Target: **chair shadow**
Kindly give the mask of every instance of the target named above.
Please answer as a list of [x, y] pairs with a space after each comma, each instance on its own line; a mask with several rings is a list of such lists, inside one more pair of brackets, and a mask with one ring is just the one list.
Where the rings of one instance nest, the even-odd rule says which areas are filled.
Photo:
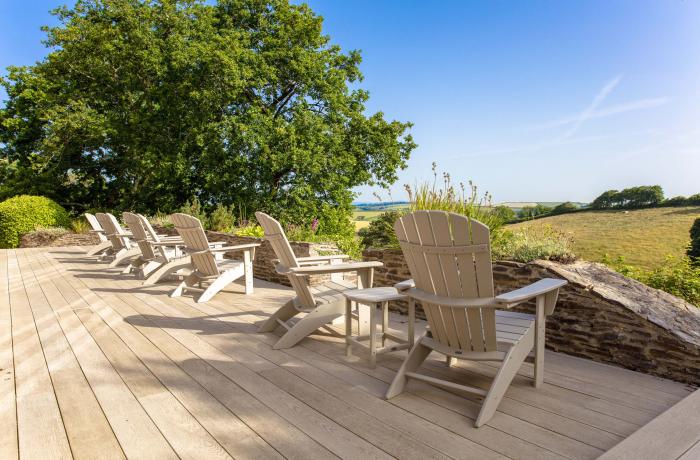
[[[131, 325], [152, 328], [175, 329], [186, 330], [195, 332], [199, 335], [211, 335], [226, 334], [236, 332], [232, 327], [232, 323], [220, 320], [219, 318], [233, 317], [247, 315], [268, 315], [261, 311], [249, 311], [241, 312], [226, 313], [190, 318], [161, 316], [157, 315], [141, 314], [124, 317], [124, 321]], [[246, 322], [235, 322], [239, 327], [242, 325], [255, 328], [255, 326]]]

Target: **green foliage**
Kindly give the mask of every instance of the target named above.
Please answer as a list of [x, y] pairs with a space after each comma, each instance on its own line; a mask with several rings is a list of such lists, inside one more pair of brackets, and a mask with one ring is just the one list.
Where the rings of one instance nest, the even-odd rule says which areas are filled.
[[244, 236], [249, 237], [260, 238], [264, 237], [264, 232], [263, 228], [258, 225], [250, 224], [243, 227], [240, 227], [234, 230], [234, 234], [238, 236]]
[[499, 205], [492, 208], [491, 212], [498, 216], [501, 221], [505, 223], [510, 222], [515, 220], [517, 216], [515, 212], [510, 206]]
[[571, 202], [564, 202], [554, 207], [550, 212], [551, 215], [555, 215], [567, 213], [576, 211], [579, 209], [577, 205]]
[[700, 307], [700, 266], [693, 264], [691, 258], [667, 256], [663, 264], [652, 270], [644, 270], [628, 265], [623, 257], [619, 257], [613, 260], [606, 255], [602, 262], [624, 275], [637, 280], [649, 286], [669, 293], [685, 300], [690, 303]]
[[209, 216], [208, 220], [208, 229], [219, 232], [232, 232], [235, 224], [235, 219], [231, 211], [227, 206], [220, 204], [219, 203]]
[[81, 216], [72, 220], [70, 228], [74, 233], [83, 234], [88, 233], [91, 229], [91, 227], [84, 216]]
[[41, 227], [67, 227], [71, 226], [71, 220], [66, 210], [58, 204], [49, 198], [38, 196], [21, 195], [6, 200], [0, 203], [0, 248], [13, 248], [18, 247], [21, 235], [35, 230]]
[[513, 230], [506, 230], [500, 233], [492, 242], [492, 256], [494, 260], [512, 260], [520, 262], [528, 262], [539, 259], [554, 260], [565, 262], [569, 262], [575, 259], [572, 249], [573, 239], [568, 235], [547, 225], [538, 225], [518, 228]]
[[663, 206], [687, 206], [691, 204], [689, 200], [690, 199], [683, 196], [677, 196], [665, 200], [660, 204]]
[[687, 199], [689, 204], [692, 205], [700, 205], [700, 193], [689, 196]]
[[360, 52], [344, 52], [322, 33], [322, 19], [305, 4], [283, 0], [151, 0], [80, 0], [73, 6], [55, 9], [58, 25], [45, 28], [49, 56], [33, 66], [10, 67], [0, 82], [7, 94], [7, 103], [0, 111], [1, 194], [10, 190], [44, 195], [88, 209], [132, 210], [144, 213], [177, 211], [190, 197], [198, 196], [206, 208], [215, 202], [234, 207], [244, 202], [248, 211], [264, 210], [286, 223], [303, 223], [321, 215], [324, 204], [349, 214], [353, 187], [365, 184], [393, 184], [415, 145], [409, 133], [410, 123], [386, 120], [382, 112], [367, 113], [368, 92], [361, 89]]
[[664, 201], [663, 189], [658, 185], [652, 186], [641, 186], [628, 188], [621, 191], [613, 190], [608, 190], [595, 199], [591, 204], [591, 208], [596, 209], [625, 208], [631, 208], [652, 207], [661, 205]]
[[537, 204], [536, 206], [527, 206], [522, 208], [518, 214], [519, 218], [527, 220], [546, 215], [551, 214], [552, 208], [546, 206], [541, 204]]
[[149, 222], [154, 226], [165, 228], [175, 228], [170, 219], [170, 215], [164, 212], [158, 211], [152, 216], [148, 217]]
[[480, 197], [477, 192], [477, 188], [470, 180], [468, 188], [461, 182], [458, 189], [451, 183], [451, 177], [449, 173], [442, 173], [443, 181], [442, 186], [438, 186], [437, 179], [437, 166], [433, 162], [433, 182], [427, 181], [418, 183], [413, 187], [405, 185], [409, 198], [409, 212], [420, 210], [440, 210], [464, 215], [477, 220], [488, 226], [493, 236], [502, 227], [504, 222], [498, 214], [493, 212], [490, 207], [492, 197], [487, 193]]
[[691, 241], [687, 251], [687, 256], [695, 260], [692, 261], [697, 265], [700, 265], [700, 218], [697, 218], [691, 227], [690, 232], [690, 237]]
[[209, 229], [209, 220], [198, 198], [194, 197], [191, 201], [187, 200], [183, 206], [181, 206], [178, 212], [190, 215], [199, 219], [205, 229]]
[[395, 222], [405, 213], [395, 210], [391, 210], [383, 213], [374, 220], [370, 222], [369, 226], [359, 230], [358, 235], [363, 246], [375, 248], [399, 248], [399, 243], [393, 227]]

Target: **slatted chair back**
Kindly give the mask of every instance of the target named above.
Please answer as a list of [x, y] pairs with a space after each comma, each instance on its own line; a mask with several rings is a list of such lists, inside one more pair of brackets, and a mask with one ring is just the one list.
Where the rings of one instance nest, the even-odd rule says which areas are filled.
[[96, 213], [96, 218], [106, 233], [108, 239], [112, 244], [114, 250], [118, 251], [122, 249], [128, 249], [128, 243], [126, 242], [124, 237], [120, 236], [120, 227], [115, 226], [116, 219], [112, 215], [112, 219], [110, 219], [111, 214], [103, 213]]
[[207, 237], [200, 220], [192, 216], [181, 213], [175, 213], [170, 216], [171, 220], [184, 243], [193, 265], [200, 274], [209, 277], [214, 277], [219, 276], [220, 272], [217, 266], [215, 256], [211, 251]]
[[[299, 266], [297, 259], [281, 225], [277, 220], [262, 212], [256, 212], [256, 218], [264, 231], [265, 239], [269, 241], [279, 261], [279, 265], [278, 269], [282, 270]], [[316, 306], [316, 300], [310, 290], [308, 277], [301, 277], [289, 274], [288, 278], [298, 297], [298, 300], [302, 306], [309, 308]]]
[[[488, 227], [480, 222], [461, 215], [439, 211], [418, 211], [399, 218], [394, 227], [409, 268], [418, 289], [442, 297], [476, 299], [494, 297], [494, 292]], [[490, 306], [478, 307], [453, 307], [422, 302], [433, 339], [443, 346], [458, 350], [478, 352], [496, 351], [496, 337], [495, 308]]]
[[138, 215], [130, 212], [123, 212], [122, 217], [132, 234], [141, 252], [144, 259], [148, 260], [152, 260], [156, 258], [156, 255], [150, 242], [149, 237]]
[[[141, 214], [137, 214], [137, 215], [141, 222], [147, 234], [149, 239], [154, 242], [160, 242], [161, 240], [159, 236], [153, 227], [150, 222], [145, 216]], [[168, 259], [168, 254], [166, 248], [163, 246], [158, 246], [158, 252], [166, 259]]]
[[83, 213], [86, 219], [91, 227], [96, 233], [100, 241], [107, 241], [107, 238], [105, 234], [105, 231], [97, 220], [96, 216], [90, 213]]

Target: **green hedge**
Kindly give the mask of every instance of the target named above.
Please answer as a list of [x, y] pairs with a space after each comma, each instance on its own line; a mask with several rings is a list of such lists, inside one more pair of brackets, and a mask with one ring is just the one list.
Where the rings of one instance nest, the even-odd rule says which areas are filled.
[[71, 223], [70, 217], [65, 209], [49, 198], [39, 196], [21, 195], [6, 200], [0, 203], [0, 248], [15, 248], [19, 246], [21, 235], [33, 231], [40, 227], [70, 227]]

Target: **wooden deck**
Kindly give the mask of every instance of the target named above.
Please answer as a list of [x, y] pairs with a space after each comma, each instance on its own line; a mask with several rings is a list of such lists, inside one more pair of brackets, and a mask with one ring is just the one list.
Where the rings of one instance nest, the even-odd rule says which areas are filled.
[[[408, 392], [390, 401], [381, 399], [406, 351], [382, 356], [376, 369], [370, 369], [362, 358], [347, 363], [340, 339], [315, 335], [290, 350], [273, 351], [274, 334], [257, 334], [255, 325], [293, 294], [288, 288], [257, 280], [254, 296], [243, 296], [243, 285], [235, 285], [206, 304], [196, 304], [188, 297], [169, 299], [170, 284], [143, 288], [140, 282], [85, 257], [82, 248], [44, 248], [0, 251], [0, 457], [5, 458], [229, 458], [471, 458], [584, 459], [597, 458], [692, 392], [681, 384], [548, 351], [545, 364], [545, 384], [538, 391], [531, 385], [532, 365], [525, 364], [490, 423], [477, 430], [472, 425], [480, 405], [471, 399], [412, 381]], [[456, 381], [484, 387], [496, 370], [490, 365], [461, 363], [450, 369], [434, 358], [424, 365], [435, 376], [451, 375]], [[404, 328], [402, 316], [392, 317], [395, 329]]]

